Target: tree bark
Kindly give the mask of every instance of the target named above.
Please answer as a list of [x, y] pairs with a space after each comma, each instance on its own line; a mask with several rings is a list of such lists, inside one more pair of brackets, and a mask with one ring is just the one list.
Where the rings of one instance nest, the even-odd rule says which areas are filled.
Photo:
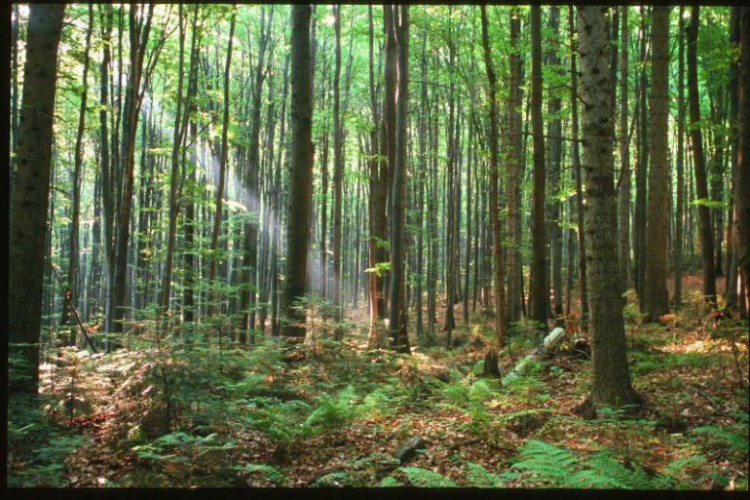
[[305, 313], [294, 306], [306, 293], [306, 281], [307, 257], [310, 234], [310, 228], [308, 223], [312, 200], [313, 147], [311, 138], [312, 120], [312, 85], [310, 39], [310, 25], [311, 9], [309, 5], [293, 5], [292, 10], [291, 47], [291, 82], [292, 86], [291, 117], [292, 138], [291, 145], [291, 159], [287, 229], [287, 272], [282, 309], [288, 321], [282, 328], [282, 335], [290, 337], [304, 337], [306, 331], [304, 325]]
[[629, 36], [628, 16], [629, 6], [622, 6], [621, 23], [622, 21], [620, 45], [620, 113], [619, 117], [620, 121], [619, 131], [620, 137], [620, 175], [618, 197], [618, 227], [619, 237], [618, 252], [623, 292], [627, 290], [632, 281], [630, 262], [630, 216], [631, 194], [630, 145], [630, 138], [628, 122], [628, 73], [629, 69], [628, 60], [628, 40]]
[[502, 349], [504, 344], [506, 324], [505, 311], [506, 313], [503, 281], [502, 243], [498, 201], [499, 162], [498, 153], [498, 116], [496, 92], [496, 78], [491, 58], [491, 49], [489, 44], [488, 25], [486, 6], [482, 4], [481, 12], [483, 56], [488, 79], [490, 108], [490, 126], [489, 139], [490, 161], [490, 223], [493, 234], [493, 257], [495, 269], [494, 278], [497, 317], [495, 323], [495, 335], [498, 349]]
[[750, 34], [750, 8], [742, 7], [740, 13], [740, 59], [738, 92], [739, 96], [739, 134], [737, 192], [737, 204], [738, 230], [737, 235], [738, 263], [745, 294], [745, 313], [750, 310]]
[[[215, 282], [219, 257], [219, 236], [222, 224], [222, 211], [228, 154], [228, 137], [230, 97], [230, 77], [233, 42], [236, 20], [236, 9], [233, 7], [230, 23], [230, 30], [224, 74], [222, 131], [221, 138], [221, 150], [218, 185], [216, 189], [215, 210], [211, 242], [212, 257], [210, 261], [208, 285], [210, 288], [215, 286]], [[211, 289], [208, 315], [213, 316], [220, 313], [219, 294], [216, 290]]]
[[685, 112], [684, 85], [684, 34], [685, 30], [683, 17], [684, 7], [680, 5], [678, 25], [678, 79], [677, 83], [678, 91], [677, 140], [676, 167], [676, 208], [675, 240], [673, 261], [674, 273], [674, 294], [673, 301], [675, 308], [680, 309], [682, 301], [682, 270], [684, 207], [685, 184], [684, 179], [684, 134]]
[[[691, 19], [688, 31], [687, 63], [688, 67], [688, 100], [690, 124], [690, 134], [695, 174], [695, 188], [698, 199], [707, 202], [709, 199], [701, 127], [700, 108], [697, 73], [697, 47], [699, 16], [699, 6], [692, 6]], [[712, 303], [716, 302], [715, 268], [713, 244], [713, 236], [709, 208], [703, 203], [698, 206], [700, 240], [703, 265], [703, 294], [706, 300]]]
[[657, 5], [652, 8], [651, 46], [652, 45], [650, 111], [650, 124], [649, 135], [651, 139], [648, 204], [646, 251], [648, 258], [645, 263], [645, 277], [643, 311], [646, 315], [646, 321], [657, 322], [659, 317], [669, 312], [668, 292], [666, 287], [667, 269], [667, 240], [669, 224], [667, 203], [669, 196], [670, 165], [668, 155], [668, 119], [669, 97], [668, 72], [669, 64], [669, 7]]
[[533, 167], [532, 230], [532, 256], [530, 282], [530, 298], [532, 305], [532, 311], [531, 316], [541, 330], [546, 331], [549, 308], [549, 295], [546, 285], [545, 272], [547, 268], [546, 253], [545, 222], [545, 162], [544, 139], [542, 111], [542, 76], [541, 72], [542, 64], [541, 41], [541, 7], [537, 5], [531, 5], [531, 110], [533, 142]]
[[616, 240], [610, 236], [616, 231], [616, 197], [613, 180], [612, 129], [609, 124], [613, 114], [612, 84], [608, 66], [609, 33], [605, 7], [580, 6], [578, 10], [578, 29], [581, 66], [582, 133], [584, 153], [583, 157], [586, 191], [585, 230], [587, 234], [586, 252], [589, 263], [593, 376], [592, 392], [576, 410], [581, 414], [591, 417], [599, 405], [618, 407], [631, 404], [642, 404], [642, 399], [631, 387], [626, 350], [620, 278]]
[[43, 280], [45, 268], [45, 238], [47, 230], [52, 153], [54, 110], [57, 70], [58, 49], [64, 17], [64, 4], [30, 4], [18, 148], [18, 170], [13, 203], [10, 214], [9, 248], [8, 267], [9, 271], [8, 294], [8, 345], [13, 364], [8, 388], [9, 394], [20, 393], [36, 396], [39, 377], [39, 347], [42, 313]]
[[405, 296], [404, 289], [405, 285], [404, 274], [405, 269], [404, 228], [405, 213], [404, 208], [407, 171], [408, 78], [409, 20], [409, 5], [393, 6], [392, 28], [396, 39], [397, 49], [397, 94], [395, 103], [396, 107], [394, 163], [390, 215], [391, 265], [389, 323], [391, 346], [398, 352], [410, 353], [409, 341], [407, 333]]

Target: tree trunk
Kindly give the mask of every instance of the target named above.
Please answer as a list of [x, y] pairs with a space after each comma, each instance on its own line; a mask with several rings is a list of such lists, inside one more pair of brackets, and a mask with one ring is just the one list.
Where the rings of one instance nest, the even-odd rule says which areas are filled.
[[309, 5], [293, 5], [292, 10], [291, 47], [291, 79], [292, 83], [291, 118], [292, 135], [291, 148], [291, 163], [289, 183], [289, 197], [287, 225], [287, 266], [286, 279], [282, 309], [288, 321], [282, 329], [282, 335], [292, 337], [305, 337], [305, 312], [296, 307], [296, 302], [303, 298], [306, 292], [306, 284], [307, 254], [310, 236], [309, 217], [312, 200], [313, 148], [311, 139], [312, 121], [312, 81], [310, 53], [310, 25], [311, 9]]
[[676, 210], [675, 240], [673, 261], [674, 273], [674, 294], [673, 301], [675, 308], [680, 309], [682, 301], [682, 259], [683, 249], [684, 197], [685, 193], [684, 184], [684, 134], [685, 112], [684, 85], [684, 21], [683, 17], [684, 7], [680, 5], [678, 25], [678, 79], [677, 83], [678, 91], [677, 139], [676, 168]]
[[[333, 241], [333, 281], [332, 300], [336, 307], [335, 320], [340, 323], [342, 316], [341, 289], [342, 285], [341, 281], [342, 221], [342, 182], [344, 170], [343, 159], [343, 130], [340, 107], [341, 44], [340, 39], [340, 29], [341, 5], [334, 6], [335, 56], [335, 63], [333, 87], [334, 91], [333, 116], [334, 120], [334, 165], [333, 186], [334, 196], [333, 219], [334, 228]], [[337, 337], [343, 332], [339, 323], [336, 328]]]
[[645, 263], [644, 299], [642, 303], [643, 311], [646, 315], [646, 321], [657, 322], [659, 317], [669, 312], [668, 292], [666, 287], [667, 269], [667, 241], [669, 221], [668, 202], [669, 194], [670, 165], [668, 155], [668, 119], [669, 97], [668, 72], [669, 64], [669, 6], [653, 6], [652, 13], [651, 44], [652, 48], [650, 110], [650, 124], [649, 135], [651, 139], [648, 205], [646, 251], [648, 258]]
[[393, 177], [391, 196], [390, 224], [391, 256], [391, 265], [389, 323], [391, 346], [398, 352], [411, 353], [407, 334], [405, 298], [404, 289], [405, 252], [403, 242], [405, 213], [404, 208], [407, 171], [408, 78], [409, 18], [409, 5], [393, 6], [393, 15], [391, 19], [391, 28], [395, 35], [397, 47], [397, 77], [398, 87], [396, 99], [395, 142]]
[[[688, 32], [687, 62], [688, 68], [688, 100], [690, 124], [690, 134], [695, 174], [695, 186], [697, 198], [707, 203], [709, 199], [701, 129], [700, 124], [700, 105], [698, 91], [697, 66], [697, 47], [699, 16], [699, 6], [692, 6], [691, 20]], [[703, 294], [706, 300], [712, 303], [716, 302], [716, 294], [713, 240], [709, 208], [705, 203], [701, 203], [698, 207], [700, 237], [703, 266]]]
[[[178, 83], [173, 135], [172, 141], [170, 187], [169, 198], [169, 219], [167, 237], [167, 250], [162, 281], [160, 306], [164, 315], [168, 315], [170, 300], [171, 281], [177, 219], [179, 207], [177, 196], [179, 176], [179, 165], [180, 153], [185, 131], [183, 124], [182, 101], [185, 32], [186, 24], [186, 18], [183, 14], [183, 7], [181, 3], [178, 8], [179, 16], [178, 22], [179, 30]], [[192, 41], [195, 43], [195, 36]]]
[[481, 6], [482, 40], [484, 61], [488, 79], [490, 108], [490, 126], [489, 139], [490, 161], [490, 223], [493, 234], [493, 257], [495, 269], [494, 278], [497, 317], [495, 324], [495, 333], [497, 345], [497, 349], [502, 349], [504, 344], [506, 324], [505, 311], [505, 299], [503, 283], [502, 243], [498, 201], [499, 162], [498, 155], [498, 116], [496, 92], [496, 78], [492, 63], [488, 32], [488, 23], [485, 4]]
[[630, 265], [630, 216], [631, 194], [630, 145], [630, 137], [628, 123], [628, 72], [629, 68], [628, 61], [628, 38], [629, 33], [628, 18], [629, 6], [622, 6], [621, 23], [622, 21], [620, 45], [620, 113], [619, 117], [620, 121], [619, 131], [620, 137], [620, 175], [618, 197], [618, 226], [619, 236], [618, 253], [620, 264], [621, 279], [623, 286], [623, 292], [628, 289], [632, 281]]
[[738, 228], [736, 246], [738, 250], [738, 263], [745, 294], [745, 315], [750, 309], [750, 34], [750, 8], [742, 7], [740, 13], [740, 46], [739, 83], [738, 87], [739, 101], [738, 109], [739, 115], [739, 134], [737, 192], [737, 206]]
[[221, 137], [221, 151], [218, 184], [216, 190], [215, 213], [211, 241], [212, 255], [210, 261], [208, 285], [211, 290], [208, 315], [213, 316], [221, 312], [219, 293], [214, 289], [216, 276], [220, 249], [219, 244], [219, 239], [222, 223], [222, 210], [225, 187], [226, 168], [228, 156], [228, 144], [230, 76], [233, 41], [236, 21], [236, 9], [233, 9], [230, 21], [230, 29], [224, 75], [222, 132]]
[[[80, 215], [81, 209], [81, 189], [83, 161], [83, 143], [85, 128], [85, 120], [88, 91], [87, 79], [89, 68], [89, 52], [91, 41], [91, 34], [93, 30], [93, 5], [89, 5], [88, 12], [88, 25], [84, 53], [81, 102], [74, 154], [74, 169], [71, 181], [72, 187], [72, 210], [69, 237], [69, 256], [67, 277], [68, 281], [64, 299], [63, 316], [61, 323], [66, 323], [71, 308], [76, 307], [79, 301], [79, 296], [81, 292], [82, 274], [79, 268], [80, 257], [79, 242]], [[72, 324], [69, 345], [75, 346], [77, 325]]]
[[[576, 216], [578, 243], [578, 251], [579, 289], [581, 304], [581, 311], [580, 324], [583, 331], [587, 330], [589, 309], [587, 273], [586, 246], [586, 234], [584, 230], [584, 196], [582, 184], [582, 175], [579, 149], [578, 102], [579, 98], [578, 91], [577, 48], [571, 55], [571, 121], [572, 135], [571, 148], [572, 164], [575, 177], [576, 199]], [[573, 12], [573, 7], [569, 7], [569, 29], [572, 47], [577, 47], [573, 38], [574, 31]]]
[[578, 7], [578, 30], [581, 67], [581, 99], [584, 104], [582, 116], [583, 156], [583, 170], [585, 174], [586, 194], [585, 229], [587, 236], [586, 252], [589, 263], [592, 347], [593, 383], [591, 393], [577, 409], [580, 414], [591, 416], [599, 405], [619, 407], [625, 405], [642, 403], [642, 399], [631, 387], [626, 350], [622, 298], [616, 240], [610, 236], [616, 232], [616, 195], [614, 189], [611, 127], [607, 124], [613, 113], [612, 84], [607, 66], [609, 35], [605, 7]]
[[39, 377], [39, 347], [42, 313], [43, 280], [45, 268], [45, 236], [48, 230], [47, 226], [49, 202], [53, 123], [57, 70], [58, 49], [64, 17], [64, 4], [30, 4], [18, 148], [18, 172], [10, 219], [8, 268], [9, 272], [8, 293], [8, 344], [12, 362], [8, 389], [10, 394], [17, 393], [36, 395]]
[[519, 53], [518, 40], [521, 29], [520, 15], [516, 9], [512, 9], [510, 15], [510, 51], [509, 55], [510, 85], [508, 101], [508, 138], [510, 146], [510, 154], [507, 161], [506, 170], [507, 215], [506, 224], [509, 236], [509, 243], [507, 263], [507, 282], [506, 321], [510, 324], [517, 322], [521, 319], [522, 307], [523, 302], [521, 280], [522, 276], [521, 253], [522, 236], [521, 231], [521, 182], [524, 166], [522, 159], [522, 117], [521, 113], [522, 99], [523, 58]]
[[545, 221], [545, 159], [542, 108], [542, 76], [541, 72], [542, 64], [541, 41], [541, 7], [537, 5], [531, 5], [531, 110], [533, 142], [533, 190], [531, 231], [532, 229], [532, 257], [530, 281], [530, 298], [532, 305], [531, 318], [538, 323], [538, 329], [546, 331], [549, 308], [549, 294], [547, 289], [545, 276], [547, 267], [546, 254]]

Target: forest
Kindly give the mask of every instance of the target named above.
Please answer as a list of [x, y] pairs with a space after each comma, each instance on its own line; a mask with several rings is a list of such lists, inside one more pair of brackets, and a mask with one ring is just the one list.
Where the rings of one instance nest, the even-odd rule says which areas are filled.
[[8, 5], [8, 171], [9, 242], [6, 486], [20, 496], [25, 488], [228, 488], [397, 488], [748, 490], [750, 250], [750, 7], [709, 5], [412, 5], [128, 3], [16, 4]]

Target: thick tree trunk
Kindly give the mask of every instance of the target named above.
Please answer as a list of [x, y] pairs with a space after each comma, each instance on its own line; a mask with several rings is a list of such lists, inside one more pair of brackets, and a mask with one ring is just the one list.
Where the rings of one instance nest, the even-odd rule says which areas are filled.
[[[692, 6], [691, 21], [688, 33], [687, 61], [688, 67], [688, 100], [690, 124], [690, 134], [695, 174], [695, 186], [697, 198], [705, 202], [709, 200], [702, 136], [700, 125], [700, 106], [698, 90], [697, 65], [697, 47], [699, 16], [699, 6]], [[713, 236], [709, 208], [703, 203], [698, 206], [700, 241], [703, 266], [703, 294], [708, 301], [713, 303], [716, 301], [715, 268], [713, 244]]]
[[9, 272], [8, 293], [8, 344], [11, 357], [11, 377], [8, 388], [10, 394], [21, 393], [36, 395], [39, 377], [39, 346], [42, 311], [43, 280], [45, 268], [45, 238], [47, 231], [52, 154], [54, 110], [57, 70], [58, 49], [64, 17], [64, 4], [31, 4], [29, 18], [18, 146], [18, 172], [10, 219], [8, 268]]
[[288, 213], [287, 224], [287, 268], [282, 310], [288, 322], [282, 328], [282, 335], [290, 337], [305, 337], [305, 313], [295, 306], [297, 301], [303, 298], [307, 290], [306, 283], [307, 256], [310, 236], [309, 217], [312, 200], [313, 147], [311, 138], [312, 122], [312, 81], [310, 52], [310, 25], [311, 9], [309, 5], [293, 5], [292, 10], [291, 47], [291, 82], [292, 86], [291, 117], [292, 139]]
[[592, 415], [598, 405], [618, 407], [631, 404], [639, 404], [643, 401], [631, 386], [626, 351], [620, 276], [616, 240], [610, 236], [616, 231], [616, 197], [613, 180], [612, 129], [608, 124], [613, 114], [612, 85], [607, 66], [609, 35], [604, 7], [578, 7], [579, 50], [581, 59], [581, 99], [584, 104], [582, 116], [583, 156], [583, 170], [585, 174], [586, 194], [585, 229], [587, 236], [586, 252], [589, 263], [593, 374], [592, 392], [577, 410], [584, 415]]
[[668, 119], [669, 97], [668, 72], [669, 64], [669, 6], [654, 6], [652, 10], [652, 20], [651, 43], [652, 48], [650, 110], [650, 124], [649, 135], [652, 141], [650, 161], [646, 250], [648, 257], [645, 263], [644, 299], [642, 303], [642, 312], [646, 314], [646, 321], [656, 322], [660, 316], [669, 312], [668, 292], [666, 287], [667, 269], [667, 241], [669, 221], [668, 203], [670, 183], [670, 165], [668, 155]]

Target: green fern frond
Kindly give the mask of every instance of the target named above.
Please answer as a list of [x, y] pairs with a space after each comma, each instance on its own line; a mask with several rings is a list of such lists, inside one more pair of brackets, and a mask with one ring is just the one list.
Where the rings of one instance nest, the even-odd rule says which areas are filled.
[[467, 468], [466, 479], [471, 486], [482, 487], [503, 487], [505, 480], [509, 479], [508, 475], [495, 474], [488, 471], [481, 465], [471, 462], [467, 462]]
[[457, 485], [450, 479], [436, 472], [418, 467], [400, 467], [398, 470], [404, 473], [412, 485], [420, 487], [456, 487]]
[[233, 470], [241, 472], [253, 473], [258, 472], [262, 473], [267, 479], [275, 484], [280, 485], [284, 484], [286, 481], [286, 477], [274, 467], [264, 464], [245, 464], [247, 465], [233, 467]]

